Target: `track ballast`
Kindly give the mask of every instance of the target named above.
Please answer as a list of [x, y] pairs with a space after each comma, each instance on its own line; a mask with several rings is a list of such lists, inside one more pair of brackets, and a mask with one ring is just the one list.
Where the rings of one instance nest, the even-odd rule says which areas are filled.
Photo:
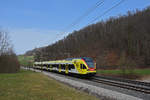
[[137, 81], [127, 79], [117, 78], [112, 77], [100, 76], [96, 76], [94, 77], [90, 80], [98, 83], [100, 83], [105, 84], [118, 87], [127, 89], [136, 91], [148, 94], [150, 94], [150, 83]]

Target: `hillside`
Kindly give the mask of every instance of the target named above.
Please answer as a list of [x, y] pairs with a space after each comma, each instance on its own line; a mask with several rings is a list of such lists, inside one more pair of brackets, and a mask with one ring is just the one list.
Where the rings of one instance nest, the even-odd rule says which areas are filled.
[[18, 61], [19, 61], [21, 66], [32, 66], [34, 61], [34, 57], [32, 56], [30, 56], [18, 55]]
[[150, 27], [149, 29], [150, 23], [150, 6], [142, 11], [137, 10], [134, 12], [128, 12], [128, 14], [123, 16], [117, 17], [118, 18], [113, 17], [106, 21], [102, 21], [95, 24], [90, 25], [78, 31], [75, 31], [63, 39], [58, 41], [54, 44], [50, 45], [46, 47], [38, 48], [30, 51], [25, 54], [27, 55], [34, 55], [36, 61], [38, 61], [62, 59], [70, 57], [78, 57], [85, 56], [92, 57], [94, 58], [96, 62], [98, 67], [101, 68], [116, 67], [124, 64], [125, 63], [129, 65], [141, 67], [146, 67], [150, 66]]

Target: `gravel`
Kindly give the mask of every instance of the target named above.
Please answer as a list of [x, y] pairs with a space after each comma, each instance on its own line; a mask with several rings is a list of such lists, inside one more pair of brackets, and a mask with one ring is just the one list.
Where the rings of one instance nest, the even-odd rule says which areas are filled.
[[[90, 94], [94, 95], [98, 97], [102, 100], [147, 100], [145, 99], [134, 96], [123, 93], [122, 94], [119, 90], [118, 93], [112, 86], [112, 89], [108, 88], [102, 88], [107, 86], [100, 87], [99, 85], [101, 84], [97, 85], [87, 80], [78, 79], [76, 78], [72, 79], [71, 77], [62, 75], [60, 74], [53, 73], [44, 71], [41, 72], [44, 74], [56, 80], [69, 85], [70, 86], [71, 86], [79, 90], [84, 91]], [[36, 72], [40, 72], [42, 71], [38, 70], [30, 69], [36, 71]]]

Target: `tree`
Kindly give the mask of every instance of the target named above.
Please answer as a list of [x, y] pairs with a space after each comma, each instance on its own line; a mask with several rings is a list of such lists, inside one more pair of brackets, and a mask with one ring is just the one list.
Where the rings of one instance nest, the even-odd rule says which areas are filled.
[[8, 37], [8, 33], [4, 31], [0, 30], [0, 73], [13, 73], [19, 71], [20, 67], [17, 57], [13, 50], [12, 45], [11, 45]]
[[[127, 58], [123, 58], [126, 59], [130, 58], [134, 61], [132, 62], [126, 62], [129, 63], [136, 63], [137, 66], [150, 66], [150, 27], [149, 29], [150, 23], [150, 7], [142, 11], [136, 10], [136, 12], [129, 12], [126, 15], [117, 17], [112, 17], [109, 19], [105, 21], [98, 22], [98, 23], [87, 26], [82, 29], [75, 31], [71, 33], [63, 39], [58, 41], [57, 42], [46, 47], [41, 48], [37, 49], [40, 51], [34, 50], [36, 55], [35, 59], [39, 61], [42, 60], [50, 60], [63, 59], [69, 57], [65, 54], [69, 52], [71, 57], [77, 57], [84, 56], [93, 57], [95, 58], [97, 62], [97, 66], [107, 66], [108, 62], [110, 66], [115, 66], [117, 61], [123, 51], [125, 53]], [[115, 51], [115, 54], [111, 53]], [[123, 61], [125, 60], [120, 60]], [[106, 67], [109, 68], [111, 67]]]
[[8, 41], [8, 36], [7, 32], [1, 31], [0, 32], [0, 56], [8, 52], [9, 50], [10, 52], [10, 45]]

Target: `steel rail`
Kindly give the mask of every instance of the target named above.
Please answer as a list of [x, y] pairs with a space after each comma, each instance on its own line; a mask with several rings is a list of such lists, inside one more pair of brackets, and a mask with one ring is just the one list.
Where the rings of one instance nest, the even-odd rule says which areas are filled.
[[101, 83], [109, 85], [118, 87], [127, 89], [136, 91], [148, 94], [150, 94], [150, 87], [148, 86], [143, 86], [132, 83], [123, 82], [119, 81], [116, 81], [108, 79], [101, 78], [96, 76], [97, 77], [94, 77], [90, 80], [98, 83]]
[[97, 78], [107, 79], [117, 81], [129, 83], [138, 85], [150, 87], [150, 83], [146, 82], [143, 82], [129, 79], [120, 78], [107, 76], [101, 76], [103, 75], [99, 76], [94, 76]]

